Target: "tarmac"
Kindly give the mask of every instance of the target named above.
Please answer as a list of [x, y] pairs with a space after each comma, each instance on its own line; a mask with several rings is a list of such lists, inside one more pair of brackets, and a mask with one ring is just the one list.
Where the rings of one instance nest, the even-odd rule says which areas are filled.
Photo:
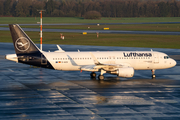
[[[135, 71], [135, 74], [133, 78], [119, 78], [113, 75], [105, 74], [105, 81], [91, 80], [89, 72], [71, 71], [59, 71], [41, 68], [35, 68], [28, 65], [13, 62], [4, 59], [4, 54], [14, 54], [13, 43], [0, 43], [0, 119], [3, 120], [58, 120], [114, 120], [124, 119], [129, 120], [160, 120], [180, 120], [180, 56], [180, 49], [164, 49], [154, 48], [153, 51], [160, 51], [166, 53], [172, 57], [177, 61], [177, 65], [173, 68], [156, 71], [156, 79], [151, 79], [151, 71]], [[150, 48], [119, 47], [82, 46], [74, 45], [59, 45], [66, 51], [76, 51], [78, 48], [81, 51], [90, 51], [88, 50], [99, 51], [136, 50], [138, 51], [143, 50], [150, 50]], [[48, 50], [52, 51], [57, 50], [56, 45], [43, 45], [43, 50], [48, 51]]]
[[[162, 31], [132, 31], [116, 30], [85, 30], [69, 29], [45, 29], [45, 28], [41, 31], [46, 32], [64, 32], [77, 33], [81, 33], [85, 32], [90, 33], [98, 33], [113, 34], [143, 34], [158, 35], [180, 35], [180, 32], [176, 32]], [[24, 31], [37, 31], [38, 33], [39, 29], [37, 28], [23, 28]], [[9, 31], [9, 28], [7, 27], [0, 27], [0, 31]]]

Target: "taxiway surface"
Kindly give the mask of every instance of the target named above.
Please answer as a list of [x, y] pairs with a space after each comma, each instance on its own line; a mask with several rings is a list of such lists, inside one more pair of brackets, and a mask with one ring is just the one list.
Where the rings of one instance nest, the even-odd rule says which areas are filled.
[[[64, 32], [77, 33], [81, 33], [85, 32], [90, 33], [99, 33], [114, 34], [145, 34], [160, 35], [180, 35], [180, 32], [176, 32], [162, 31], [132, 31], [116, 30], [85, 30], [69, 29], [45, 29], [45, 28], [41, 31], [46, 32]], [[23, 28], [24, 31], [39, 31], [39, 29], [37, 28]], [[9, 28], [7, 27], [0, 27], [0, 31], [9, 31]]]
[[[94, 80], [90, 79], [89, 72], [84, 72], [80, 73], [79, 71], [74, 72], [70, 71], [58, 71], [40, 68], [33, 68], [27, 65], [17, 63], [5, 60], [4, 55], [9, 53], [10, 54], [14, 53], [14, 49], [12, 43], [0, 43], [0, 119], [5, 120], [27, 119], [38, 120], [52, 120], [63, 119], [80, 120], [78, 119], [86, 120], [90, 119], [95, 120], [103, 120], [126, 119], [133, 120], [131, 119], [162, 120], [180, 120], [180, 61], [177, 60], [177, 65], [173, 68], [162, 70], [157, 70], [156, 73], [157, 79], [151, 79], [151, 71], [135, 71], [134, 77], [129, 79], [123, 78], [117, 78], [113, 75], [105, 75], [106, 79], [103, 81]], [[97, 51], [106, 50], [110, 51], [123, 50], [151, 50], [148, 48], [114, 47], [84, 46], [60, 45], [64, 50], [69, 51], [80, 49], [80, 51], [86, 51], [93, 50]], [[154, 50], [164, 52], [172, 56], [179, 55], [180, 51], [179, 49], [152, 49]], [[57, 50], [56, 45], [43, 45], [43, 49], [52, 51]]]
[[[52, 26], [63, 25], [61, 26], [66, 25], [130, 25], [145, 24], [180, 24], [180, 22], [140, 22], [136, 23], [56, 23], [52, 24], [54, 23], [46, 24], [46, 23], [41, 25], [45, 26], [47, 25], [48, 26], [51, 25]], [[18, 24], [21, 26], [30, 26], [28, 25], [33, 26], [39, 26], [39, 24]], [[0, 24], [0, 26], [8, 26], [8, 24]]]

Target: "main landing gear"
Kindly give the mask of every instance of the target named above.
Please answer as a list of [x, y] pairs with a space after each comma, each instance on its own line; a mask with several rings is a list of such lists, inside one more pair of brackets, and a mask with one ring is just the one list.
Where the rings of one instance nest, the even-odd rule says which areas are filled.
[[[107, 72], [101, 69], [101, 71], [99, 72], [101, 72], [99, 76], [98, 77], [99, 80], [104, 80], [104, 78], [103, 74]], [[97, 73], [93, 72], [90, 74], [91, 78], [96, 78], [96, 74]]]
[[152, 79], [154, 79], [156, 77], [154, 68], [152, 71], [151, 69], [152, 75]]
[[103, 75], [99, 75], [98, 78], [100, 80], [104, 80], [104, 76]]
[[96, 78], [96, 73], [95, 72], [91, 72], [90, 76], [92, 77], [90, 78]]

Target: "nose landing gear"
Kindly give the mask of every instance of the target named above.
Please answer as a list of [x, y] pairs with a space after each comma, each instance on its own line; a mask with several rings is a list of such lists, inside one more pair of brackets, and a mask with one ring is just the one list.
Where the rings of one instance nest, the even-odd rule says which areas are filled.
[[152, 74], [152, 79], [155, 79], [156, 78], [155, 71], [154, 69], [151, 70]]

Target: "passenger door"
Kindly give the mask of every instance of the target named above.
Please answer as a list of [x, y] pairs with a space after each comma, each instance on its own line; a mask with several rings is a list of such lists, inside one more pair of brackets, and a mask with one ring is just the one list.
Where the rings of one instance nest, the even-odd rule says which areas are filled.
[[159, 63], [159, 57], [157, 53], [154, 53], [154, 63]]

